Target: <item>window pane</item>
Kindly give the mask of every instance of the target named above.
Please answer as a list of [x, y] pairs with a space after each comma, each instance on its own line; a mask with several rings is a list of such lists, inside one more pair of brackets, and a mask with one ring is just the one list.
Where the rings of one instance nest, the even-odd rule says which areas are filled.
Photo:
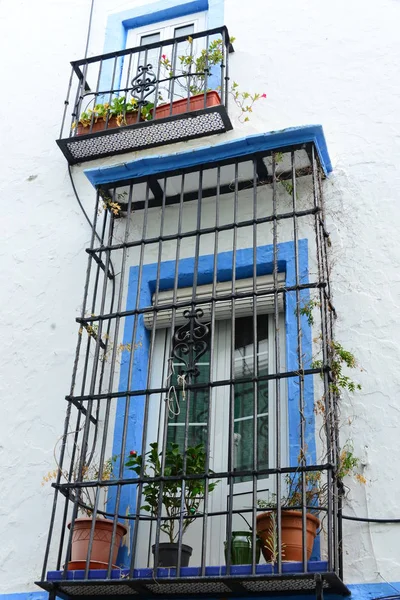
[[[157, 65], [159, 54], [159, 47], [147, 50], [147, 60], [145, 52], [140, 52], [138, 65], [143, 66], [145, 63], [146, 58], [146, 64], [152, 64], [153, 70], [157, 71]], [[140, 46], [159, 42], [161, 38], [160, 32], [142, 36], [141, 35]]]
[[[193, 360], [198, 373], [191, 377], [193, 383], [200, 384], [208, 384], [210, 376], [210, 331], [203, 339], [207, 347], [206, 352], [200, 356], [198, 361], [194, 360], [196, 349], [192, 348], [188, 354], [182, 345], [178, 346], [176, 342], [175, 355], [172, 362], [173, 370], [170, 380], [171, 387], [169, 392], [170, 408], [168, 423], [167, 444], [173, 442], [178, 443], [182, 453], [184, 449], [185, 427], [187, 411], [189, 407], [188, 447], [202, 443], [207, 444], [207, 428], [209, 408], [209, 388], [187, 391], [183, 391], [184, 384], [181, 376], [186, 372], [187, 361]], [[174, 339], [179, 330], [181, 340], [183, 333], [190, 337], [190, 326], [176, 328]], [[186, 383], [189, 377], [185, 376]], [[182, 362], [178, 359], [182, 357]]]
[[[171, 62], [175, 67], [175, 74], [177, 75], [181, 74], [182, 68], [181, 62], [179, 59], [180, 56], [185, 55], [190, 56], [191, 52], [193, 52], [193, 44], [191, 44], [187, 41], [182, 41], [175, 47], [172, 53], [172, 58]], [[183, 97], [187, 97], [186, 82], [186, 78], [176, 79], [174, 90], [174, 96]], [[174, 37], [189, 36], [194, 33], [194, 24], [189, 24], [174, 29]]]
[[174, 36], [175, 38], [180, 37], [184, 35], [188, 36], [194, 33], [194, 24], [188, 24], [190, 25], [186, 25], [179, 27], [175, 28], [174, 32]]
[[[246, 317], [236, 320], [235, 329], [235, 370], [234, 374], [235, 380], [239, 382], [235, 384], [235, 413], [234, 417], [235, 447], [235, 469], [240, 470], [253, 470], [254, 410], [254, 386], [253, 382], [244, 381], [240, 383], [240, 379], [253, 378], [255, 373], [253, 317]], [[268, 381], [259, 381], [257, 387], [257, 469], [268, 468]], [[268, 315], [259, 315], [257, 319], [257, 340], [256, 355], [258, 376], [268, 375]], [[236, 478], [237, 482], [251, 480], [251, 475]]]

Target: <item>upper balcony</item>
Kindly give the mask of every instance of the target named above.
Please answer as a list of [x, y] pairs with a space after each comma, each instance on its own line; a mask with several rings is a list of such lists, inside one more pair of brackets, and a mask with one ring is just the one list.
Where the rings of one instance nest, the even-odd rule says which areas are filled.
[[229, 53], [233, 51], [227, 28], [219, 27], [214, 29], [128, 49], [71, 62], [72, 69], [58, 144], [70, 164], [74, 164], [108, 156], [196, 138], [233, 129], [228, 114]]

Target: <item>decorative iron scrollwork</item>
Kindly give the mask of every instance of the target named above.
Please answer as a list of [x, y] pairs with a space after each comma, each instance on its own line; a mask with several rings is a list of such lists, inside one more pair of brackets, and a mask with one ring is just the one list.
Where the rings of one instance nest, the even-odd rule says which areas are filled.
[[138, 104], [145, 104], [145, 99], [156, 90], [156, 76], [152, 70], [153, 66], [150, 64], [146, 65], [140, 65], [138, 68], [138, 74], [132, 79], [131, 84], [133, 86], [131, 92], [132, 97], [138, 101]]
[[179, 371], [179, 375], [184, 375], [188, 377], [197, 378], [200, 373], [197, 365], [200, 358], [204, 355], [208, 348], [208, 343], [205, 339], [209, 333], [209, 327], [205, 324], [199, 321], [204, 314], [201, 309], [184, 310], [184, 316], [190, 323], [182, 326], [175, 332], [174, 336], [173, 357], [179, 362], [184, 364]]

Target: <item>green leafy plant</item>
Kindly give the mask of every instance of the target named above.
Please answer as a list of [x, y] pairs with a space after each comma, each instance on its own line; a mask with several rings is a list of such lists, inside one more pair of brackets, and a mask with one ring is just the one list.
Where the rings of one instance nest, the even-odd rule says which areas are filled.
[[88, 108], [80, 114], [79, 124], [86, 128], [91, 126], [92, 122], [96, 123], [100, 120], [106, 121], [114, 117], [118, 126], [126, 125], [126, 114], [137, 115], [140, 111], [140, 120], [150, 120], [152, 117], [152, 110], [155, 104], [148, 101], [145, 105], [138, 107], [138, 101], [134, 98], [129, 99], [125, 96], [116, 96], [109, 102], [95, 104], [94, 108]]
[[[349, 369], [354, 369], [358, 367], [358, 365], [354, 354], [347, 350], [339, 343], [334, 340], [332, 340], [329, 345], [330, 361], [330, 368], [332, 380], [329, 385], [332, 392], [339, 394], [344, 390], [354, 393], [357, 390], [361, 390], [362, 388], [360, 384], [355, 382], [350, 376], [345, 374], [343, 370], [345, 366]], [[319, 359], [312, 362], [312, 368], [321, 369], [323, 368], [323, 361]]]
[[[176, 58], [175, 65], [172, 64], [170, 59], [167, 55], [163, 54], [160, 61], [162, 71], [161, 76], [165, 79], [174, 79], [174, 95], [186, 98], [189, 96], [207, 92], [212, 90], [206, 86], [210, 79], [211, 67], [221, 65], [224, 61], [223, 41], [220, 37], [211, 41], [207, 49], [203, 48], [197, 56], [193, 53], [193, 39], [189, 36], [187, 40], [188, 44], [185, 53], [180, 55]], [[243, 122], [249, 121], [249, 114], [252, 113], [254, 103], [261, 99], [266, 99], [266, 93], [258, 93], [252, 94], [246, 91], [241, 91], [238, 83], [233, 80], [229, 92], [235, 103], [241, 110], [239, 120]], [[232, 44], [235, 38], [231, 37], [230, 42]], [[163, 101], [162, 95], [159, 100]]]
[[[161, 521], [161, 531], [167, 534], [170, 542], [174, 543], [179, 533], [179, 518], [181, 514], [183, 497], [184, 514], [182, 536], [194, 520], [205, 493], [205, 481], [201, 479], [177, 479], [163, 482], [162, 489], [160, 495], [160, 481], [149, 481], [143, 485], [143, 494], [145, 502], [141, 509], [150, 512], [152, 516], [158, 516], [162, 504], [168, 519]], [[172, 443], [167, 446], [165, 454], [164, 477], [178, 477], [184, 475], [184, 461], [186, 457], [186, 475], [201, 475], [205, 473], [206, 463], [206, 452], [203, 444], [190, 447], [182, 454], [178, 444]], [[157, 441], [150, 445], [150, 451], [143, 456], [131, 451], [124, 466], [141, 476], [143, 466], [143, 476], [147, 478], [161, 478], [162, 468], [161, 454]], [[208, 491], [212, 492], [218, 483], [218, 481], [208, 484]]]

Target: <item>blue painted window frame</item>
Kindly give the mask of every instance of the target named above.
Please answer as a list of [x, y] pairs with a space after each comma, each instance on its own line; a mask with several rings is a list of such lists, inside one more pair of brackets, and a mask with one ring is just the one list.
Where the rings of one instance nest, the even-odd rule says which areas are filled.
[[[104, 54], [125, 49], [128, 31], [132, 29], [201, 12], [207, 11], [207, 23], [208, 29], [222, 26], [224, 18], [224, 0], [160, 0], [160, 1], [112, 14], [108, 17], [105, 36], [104, 49]], [[110, 61], [106, 61], [102, 68], [100, 89], [111, 89], [113, 74], [113, 66]], [[119, 60], [117, 72], [120, 74], [116, 77], [121, 77], [123, 61]]]
[[[143, 315], [138, 315], [132, 375], [130, 385], [128, 381], [128, 373], [130, 356], [128, 352], [123, 353], [120, 372], [119, 391], [127, 389], [138, 390], [147, 388], [148, 366], [151, 332], [145, 328]], [[141, 276], [138, 266], [130, 267], [126, 310], [134, 310], [139, 293], [139, 308], [151, 306], [153, 293], [156, 287], [158, 264], [154, 263], [143, 266]], [[286, 371], [296, 371], [298, 367], [297, 346], [297, 300], [295, 291], [290, 291], [286, 293], [285, 314], [286, 356]], [[287, 382], [287, 389], [289, 428], [289, 459], [292, 466], [298, 465], [299, 445], [300, 417], [298, 404], [299, 394], [298, 380], [290, 377]], [[127, 427], [127, 452], [132, 449], [141, 452], [144, 421], [145, 396], [137, 396], [130, 399]], [[306, 427], [306, 444], [308, 457], [312, 464], [316, 464], [316, 455], [313, 377], [305, 377], [304, 388], [304, 396]], [[285, 273], [285, 287], [296, 285], [295, 266], [295, 250], [293, 242], [283, 242], [278, 245], [278, 270]], [[236, 280], [253, 277], [253, 248], [236, 250]], [[125, 398], [119, 398], [117, 402], [113, 446], [113, 455], [120, 455], [126, 405]], [[257, 276], [273, 273], [273, 245], [257, 246]], [[175, 260], [161, 262], [159, 273], [159, 291], [174, 289]], [[214, 259], [213, 255], [200, 256], [198, 265], [197, 286], [212, 283]], [[194, 258], [187, 258], [179, 260], [178, 273], [178, 288], [193, 286]], [[217, 281], [232, 281], [232, 251], [217, 254]], [[298, 256], [299, 282], [303, 284], [308, 283], [308, 239], [301, 239], [298, 243]], [[304, 315], [301, 319], [302, 350], [306, 368], [310, 366], [312, 354], [311, 329]], [[133, 513], [136, 509], [136, 486], [124, 486], [121, 491], [120, 514]], [[131, 316], [126, 319], [124, 330], [123, 344], [131, 343], [135, 317]], [[120, 550], [120, 564], [126, 563], [128, 559], [126, 547]], [[309, 300], [309, 290], [301, 290], [300, 297], [302, 304]], [[319, 555], [318, 543], [315, 545], [313, 559]], [[110, 493], [110, 504], [114, 502], [114, 494]]]

